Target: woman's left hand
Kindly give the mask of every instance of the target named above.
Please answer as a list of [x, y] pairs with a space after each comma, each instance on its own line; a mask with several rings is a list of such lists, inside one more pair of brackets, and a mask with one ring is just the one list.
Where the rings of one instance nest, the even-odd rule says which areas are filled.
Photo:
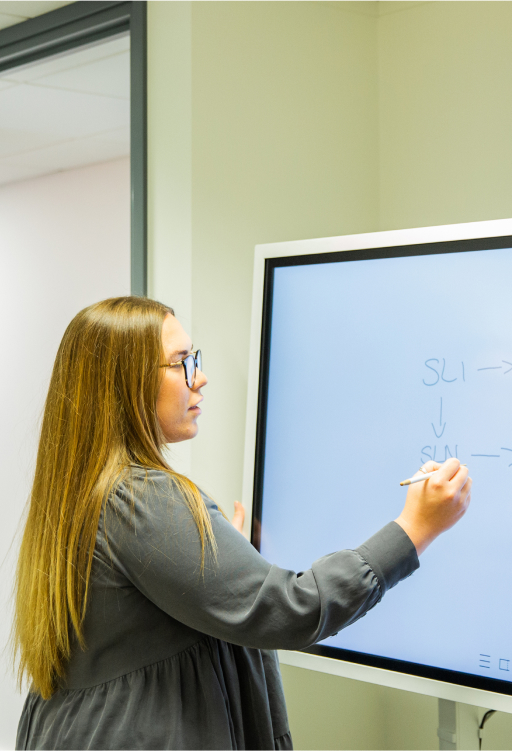
[[242, 532], [245, 516], [245, 510], [241, 503], [237, 501], [234, 502], [235, 508], [235, 513], [232, 522], [233, 525], [241, 534]]

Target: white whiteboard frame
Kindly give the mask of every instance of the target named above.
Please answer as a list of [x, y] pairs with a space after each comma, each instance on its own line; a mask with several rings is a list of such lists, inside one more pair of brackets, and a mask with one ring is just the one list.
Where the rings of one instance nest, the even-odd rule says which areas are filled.
[[[488, 221], [398, 230], [257, 245], [255, 249], [250, 344], [242, 502], [246, 511], [247, 537], [252, 517], [254, 473], [261, 341], [265, 261], [270, 258], [367, 249], [505, 236], [512, 235], [512, 218]], [[512, 696], [435, 680], [301, 652], [279, 651], [279, 661], [285, 664], [413, 692], [501, 711], [512, 713]]]

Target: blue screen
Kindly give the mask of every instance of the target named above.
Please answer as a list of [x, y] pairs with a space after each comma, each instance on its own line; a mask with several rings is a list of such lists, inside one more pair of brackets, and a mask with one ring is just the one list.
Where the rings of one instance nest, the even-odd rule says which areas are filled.
[[401, 512], [407, 490], [398, 485], [431, 457], [440, 462], [453, 455], [468, 465], [473, 482], [472, 503], [462, 521], [438, 538], [422, 556], [420, 570], [396, 587], [364, 618], [323, 642], [330, 646], [508, 681], [512, 679], [511, 597], [508, 578], [512, 569], [512, 249], [490, 250], [275, 267], [274, 278], [261, 526], [261, 554], [271, 562], [296, 571], [308, 569], [316, 558], [344, 548], [355, 548]]

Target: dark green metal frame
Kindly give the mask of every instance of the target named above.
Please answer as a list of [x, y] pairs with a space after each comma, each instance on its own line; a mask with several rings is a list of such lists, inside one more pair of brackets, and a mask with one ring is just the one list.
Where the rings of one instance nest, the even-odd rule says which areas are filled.
[[26, 64], [116, 35], [130, 31], [131, 97], [130, 116], [131, 142], [131, 285], [132, 295], [147, 295], [147, 37], [146, 2], [109, 2], [85, 0], [79, 1], [0, 31], [0, 72]]

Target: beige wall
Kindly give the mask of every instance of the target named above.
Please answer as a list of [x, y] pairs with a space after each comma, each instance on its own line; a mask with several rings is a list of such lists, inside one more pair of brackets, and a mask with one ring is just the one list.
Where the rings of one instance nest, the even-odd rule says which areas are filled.
[[377, 227], [376, 36], [372, 17], [342, 11], [327, 2], [193, 2], [192, 7], [192, 239], [194, 342], [201, 342], [210, 379], [200, 433], [192, 448], [194, 477], [230, 510], [234, 500], [241, 497], [253, 256], [255, 243], [364, 231]]
[[[192, 194], [191, 175], [192, 171], [191, 52], [191, 2], [177, 2], [149, 3], [148, 58], [148, 242], [150, 247], [148, 262], [148, 285], [151, 296], [172, 306], [183, 326], [190, 332], [192, 325]], [[192, 446], [189, 441], [173, 445], [169, 458], [173, 467], [187, 475], [192, 475]]]
[[[199, 435], [176, 460], [229, 511], [241, 492], [253, 248], [256, 243], [504, 217], [511, 214], [510, 76], [512, 71], [511, 2], [460, 2], [421, 3], [317, 2], [149, 2], [150, 272], [151, 293], [175, 306], [186, 324], [193, 315], [192, 336], [195, 346], [201, 346], [209, 379]], [[282, 666], [293, 735], [297, 748], [436, 748], [437, 703], [435, 699]], [[512, 715], [492, 717], [484, 748], [511, 748]]]
[[429, 697], [293, 667], [281, 665], [291, 728], [295, 749], [438, 749], [437, 728], [438, 703], [436, 699]]
[[[453, 2], [417, 3], [403, 11], [381, 15], [378, 22], [379, 54], [380, 230], [503, 218], [512, 216], [512, 47], [510, 42], [512, 29], [512, 2]], [[403, 3], [395, 2], [386, 5], [400, 7]]]

